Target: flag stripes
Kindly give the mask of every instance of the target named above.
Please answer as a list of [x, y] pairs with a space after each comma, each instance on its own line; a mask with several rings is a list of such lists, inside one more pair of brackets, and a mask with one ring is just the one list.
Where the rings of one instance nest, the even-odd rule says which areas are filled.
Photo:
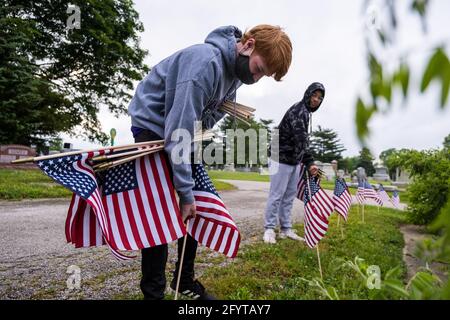
[[[114, 254], [123, 259], [128, 259], [116, 250], [137, 250], [171, 242], [183, 236], [186, 231], [181, 219], [167, 165], [165, 157], [157, 153], [136, 159], [132, 165], [127, 163], [109, 170], [116, 169], [117, 173], [110, 173], [124, 175], [129, 170], [135, 173], [138, 187], [109, 194], [105, 194], [100, 198], [97, 190], [93, 192], [93, 196], [85, 200], [75, 193], [73, 196], [66, 221], [66, 235], [67, 241], [73, 243], [77, 247], [84, 247], [97, 246], [106, 243], [110, 246]], [[119, 168], [127, 165], [129, 169]]]

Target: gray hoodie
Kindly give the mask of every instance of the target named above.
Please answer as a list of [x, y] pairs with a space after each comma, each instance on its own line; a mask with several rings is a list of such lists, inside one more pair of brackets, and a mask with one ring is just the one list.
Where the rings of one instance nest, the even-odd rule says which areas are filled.
[[[169, 156], [177, 143], [171, 141], [172, 132], [177, 129], [186, 129], [194, 136], [194, 123], [201, 120], [204, 128], [210, 128], [225, 115], [217, 109], [225, 99], [233, 100], [235, 96], [235, 90], [242, 84], [236, 77], [234, 70], [237, 53], [236, 44], [243, 34], [239, 29], [233, 26], [217, 28], [207, 36], [204, 44], [195, 45], [179, 51], [168, 57], [153, 67], [151, 71], [138, 85], [134, 97], [130, 103], [128, 111], [131, 117], [133, 127], [151, 130], [165, 140], [165, 150]], [[173, 181], [182, 203], [193, 203], [194, 199], [192, 191], [194, 185], [190, 164], [175, 164], [171, 162], [174, 176]]]

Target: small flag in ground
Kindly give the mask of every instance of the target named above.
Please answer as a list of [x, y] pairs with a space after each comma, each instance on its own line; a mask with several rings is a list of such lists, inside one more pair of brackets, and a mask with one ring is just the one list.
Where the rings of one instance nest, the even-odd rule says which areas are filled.
[[380, 198], [381, 198], [383, 202], [388, 202], [390, 201], [390, 197], [389, 196], [385, 190], [382, 184], [380, 184], [379, 187], [378, 194]]
[[364, 204], [365, 200], [364, 192], [365, 193], [364, 185], [363, 181], [359, 181], [358, 183], [358, 187], [356, 195], [356, 198], [359, 204]]
[[192, 172], [195, 184], [193, 190], [195, 200], [197, 216], [190, 221], [188, 231], [194, 239], [195, 239], [201, 244], [209, 248], [224, 254], [230, 258], [234, 258], [238, 252], [240, 241], [240, 233], [233, 219], [216, 190], [202, 164], [192, 164]]
[[306, 178], [305, 174], [306, 166], [301, 163], [299, 164], [300, 168], [299, 181], [297, 187], [297, 198], [302, 201], [303, 201], [304, 197], [304, 193], [306, 185]]
[[[327, 232], [328, 228], [328, 219], [334, 210], [334, 206], [333, 202], [323, 189], [320, 187], [318, 178], [313, 177], [309, 179], [309, 187], [307, 186], [304, 193], [305, 213], [304, 221], [305, 233], [305, 241], [309, 248], [314, 248]], [[311, 191], [312, 196], [309, 195], [309, 188]]]
[[400, 204], [400, 200], [399, 193], [397, 190], [394, 190], [393, 195], [391, 201], [393, 205], [397, 208], [399, 208]]
[[347, 221], [348, 212], [352, 202], [352, 198], [347, 186], [345, 180], [340, 178], [336, 178], [335, 187], [333, 197], [333, 202], [335, 207], [335, 211], [339, 214]]
[[370, 183], [369, 183], [366, 181], [368, 180], [364, 181], [364, 195], [365, 199], [373, 199], [377, 204], [382, 205], [383, 203], [377, 192], [374, 190]]

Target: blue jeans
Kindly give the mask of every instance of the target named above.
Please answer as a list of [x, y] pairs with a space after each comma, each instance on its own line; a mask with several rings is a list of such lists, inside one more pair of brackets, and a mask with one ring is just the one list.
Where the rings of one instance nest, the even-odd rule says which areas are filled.
[[270, 160], [269, 164], [270, 176], [270, 188], [268, 200], [265, 213], [265, 220], [264, 229], [275, 229], [278, 219], [282, 231], [289, 230], [292, 226], [292, 206], [297, 193], [297, 186], [299, 181], [300, 167], [299, 165], [289, 165], [280, 163]]

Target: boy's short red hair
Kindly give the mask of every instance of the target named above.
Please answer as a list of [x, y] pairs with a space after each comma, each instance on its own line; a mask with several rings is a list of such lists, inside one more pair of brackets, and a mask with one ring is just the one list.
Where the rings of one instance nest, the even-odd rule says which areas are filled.
[[263, 24], [256, 26], [250, 30], [245, 32], [241, 40], [241, 43], [245, 43], [248, 39], [253, 38], [255, 39], [255, 51], [263, 57], [266, 64], [269, 69], [269, 71], [273, 76], [276, 81], [280, 81], [282, 77], [286, 74], [290, 66], [292, 59], [292, 45], [290, 40], [286, 33], [278, 26], [274, 26]]

